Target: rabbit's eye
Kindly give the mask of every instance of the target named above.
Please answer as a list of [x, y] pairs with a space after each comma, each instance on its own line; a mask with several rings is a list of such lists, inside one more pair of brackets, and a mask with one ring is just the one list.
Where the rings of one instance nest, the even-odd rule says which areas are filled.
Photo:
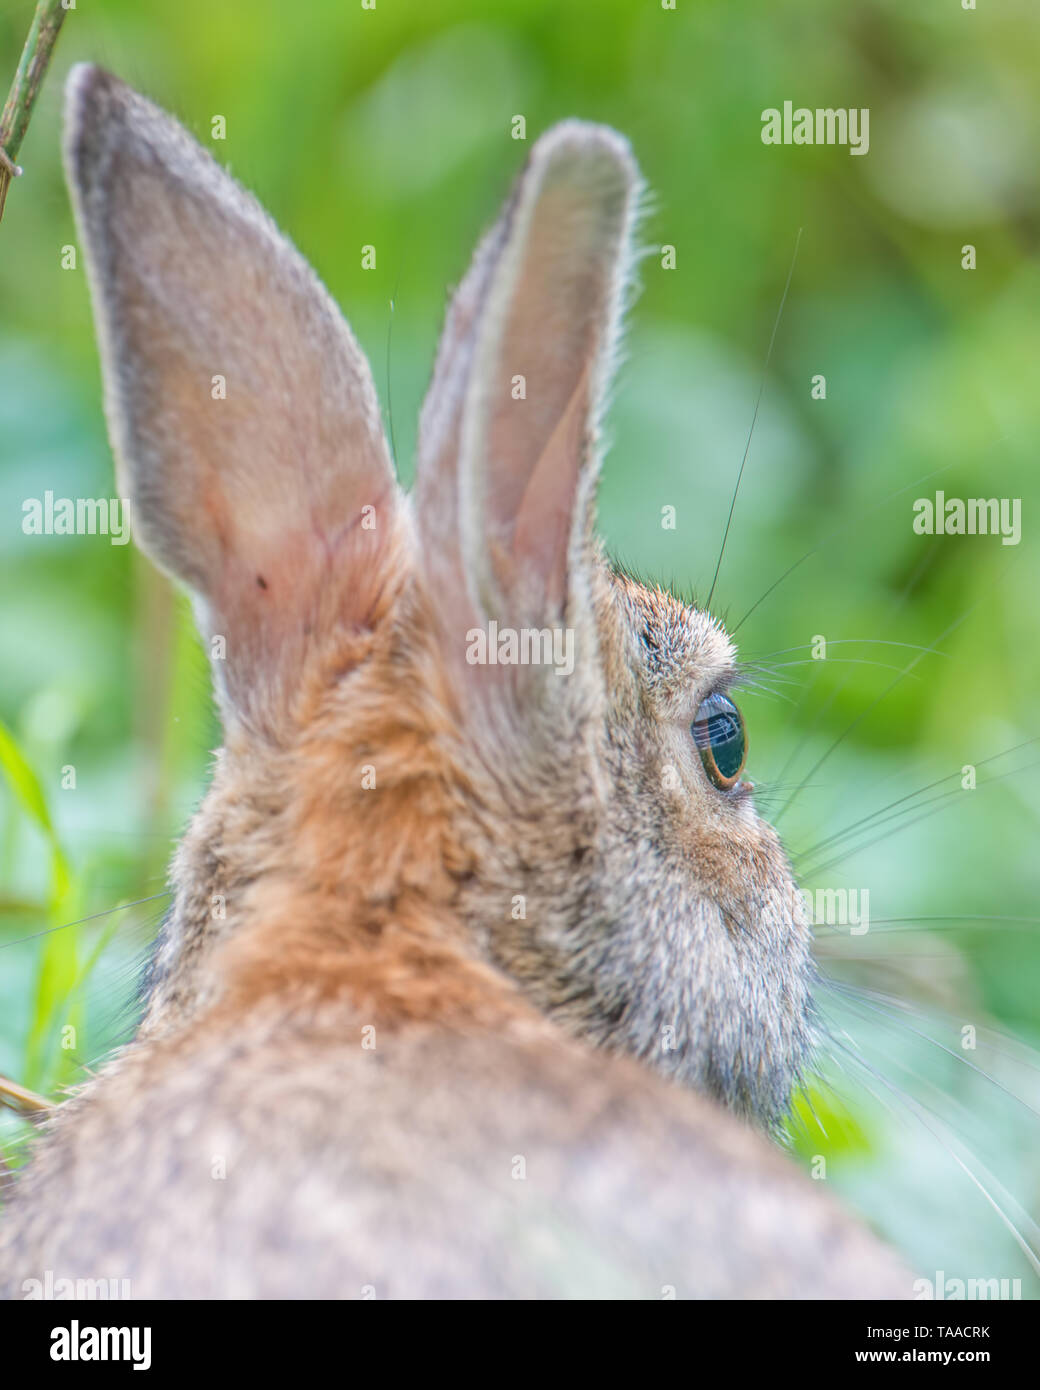
[[737, 706], [723, 694], [713, 694], [706, 698], [699, 707], [691, 731], [707, 775], [716, 787], [726, 791], [735, 784], [744, 766], [747, 752], [747, 737], [743, 719]]

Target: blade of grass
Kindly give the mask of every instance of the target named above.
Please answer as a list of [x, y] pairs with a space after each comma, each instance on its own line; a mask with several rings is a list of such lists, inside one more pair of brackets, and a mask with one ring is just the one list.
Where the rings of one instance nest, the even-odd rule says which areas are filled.
[[[75, 1037], [82, 1022], [79, 1005], [75, 1010], [77, 1018], [61, 1016], [79, 978], [78, 951], [79, 937], [75, 928], [50, 933], [43, 938], [31, 1021], [26, 1045], [25, 1078], [27, 1087], [44, 1090], [44, 1082], [52, 1069], [48, 1064], [51, 1042], [60, 1019], [75, 1030], [70, 1036]], [[75, 909], [79, 888], [58, 837], [42, 786], [10, 729], [0, 720], [0, 768], [16, 799], [47, 841], [50, 852], [50, 877], [48, 899], [48, 917], [52, 924], [74, 921], [80, 914]], [[59, 1055], [59, 1065], [55, 1070], [67, 1071], [68, 1061]]]

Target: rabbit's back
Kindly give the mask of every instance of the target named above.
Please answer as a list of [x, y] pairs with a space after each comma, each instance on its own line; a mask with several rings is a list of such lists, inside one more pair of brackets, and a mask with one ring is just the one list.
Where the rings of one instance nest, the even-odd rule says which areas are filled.
[[64, 1108], [8, 1212], [0, 1254], [0, 1290], [21, 1298], [33, 1279], [127, 1279], [133, 1297], [643, 1297], [897, 1297], [909, 1287], [896, 1261], [758, 1138], [710, 1103], [655, 1079], [622, 1058], [602, 1058], [540, 1028], [479, 1037], [415, 1028], [360, 1046], [361, 1030], [332, 1020], [324, 1030], [275, 1016], [198, 1043], [168, 1042], [137, 1049]]

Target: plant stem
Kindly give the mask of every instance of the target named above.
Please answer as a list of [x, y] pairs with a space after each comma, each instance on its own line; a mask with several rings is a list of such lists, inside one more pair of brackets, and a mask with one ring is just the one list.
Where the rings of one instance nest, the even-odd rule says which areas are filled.
[[32, 23], [6, 103], [0, 116], [0, 218], [2, 218], [8, 187], [12, 177], [21, 172], [14, 163], [24, 137], [36, 98], [50, 60], [56, 40], [67, 12], [61, 0], [38, 0]]
[[25, 1116], [39, 1116], [50, 1112], [54, 1107], [52, 1102], [4, 1076], [0, 1076], [0, 1103]]

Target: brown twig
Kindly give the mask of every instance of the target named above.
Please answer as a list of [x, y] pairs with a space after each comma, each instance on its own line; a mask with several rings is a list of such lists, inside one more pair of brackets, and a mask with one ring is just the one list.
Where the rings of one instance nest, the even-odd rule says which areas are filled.
[[0, 1076], [0, 1104], [8, 1107], [28, 1119], [36, 1120], [44, 1117], [54, 1109], [53, 1103], [4, 1076]]
[[50, 60], [58, 35], [67, 12], [61, 0], [39, 0], [13, 83], [0, 118], [0, 218], [2, 218], [10, 180], [23, 172], [14, 162], [22, 143], [37, 95]]

